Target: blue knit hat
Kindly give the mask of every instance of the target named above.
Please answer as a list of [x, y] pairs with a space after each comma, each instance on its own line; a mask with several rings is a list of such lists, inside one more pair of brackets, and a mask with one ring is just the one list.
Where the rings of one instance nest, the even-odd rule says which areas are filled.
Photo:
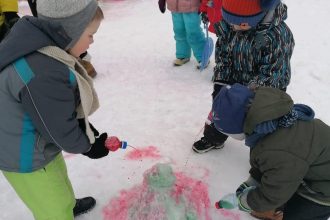
[[248, 105], [254, 97], [254, 93], [249, 89], [247, 87], [237, 83], [231, 86], [227, 86], [222, 88], [219, 93], [216, 97], [213, 102], [212, 110], [213, 116], [213, 122], [217, 130], [224, 133], [229, 134], [239, 134], [243, 133], [243, 127]]
[[222, 15], [224, 20], [231, 24], [239, 25], [246, 22], [249, 26], [254, 27], [263, 19], [267, 12], [269, 10], [276, 7], [280, 2], [280, 0], [222, 0]]

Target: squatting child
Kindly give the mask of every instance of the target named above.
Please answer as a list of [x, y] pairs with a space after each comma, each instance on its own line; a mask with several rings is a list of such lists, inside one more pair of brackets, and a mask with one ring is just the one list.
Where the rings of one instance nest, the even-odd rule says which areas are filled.
[[245, 145], [250, 148], [250, 178], [240, 185], [236, 192], [240, 210], [249, 212], [259, 219], [282, 220], [328, 220], [330, 216], [330, 127], [319, 119], [314, 118], [314, 112], [309, 106], [301, 104], [294, 104], [290, 96], [282, 90], [266, 87], [260, 87], [252, 91], [239, 83], [232, 86], [223, 87], [213, 102], [213, 121], [216, 129], [236, 139], [245, 140]]

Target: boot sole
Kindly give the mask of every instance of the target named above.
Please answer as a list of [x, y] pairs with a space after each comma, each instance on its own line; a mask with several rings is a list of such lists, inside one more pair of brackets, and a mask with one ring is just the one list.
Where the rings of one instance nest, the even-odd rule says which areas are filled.
[[[203, 68], [205, 69], [209, 66], [210, 62], [209, 60], [208, 64]], [[201, 68], [201, 66], [196, 66], [196, 69], [200, 70]]]
[[222, 145], [211, 147], [207, 149], [201, 150], [196, 149], [195, 146], [192, 147], [193, 151], [200, 154], [208, 152], [208, 151], [222, 149], [224, 146], [224, 142]]
[[190, 59], [184, 62], [179, 64], [180, 63], [173, 63], [173, 65], [177, 67], [182, 66], [190, 61]]

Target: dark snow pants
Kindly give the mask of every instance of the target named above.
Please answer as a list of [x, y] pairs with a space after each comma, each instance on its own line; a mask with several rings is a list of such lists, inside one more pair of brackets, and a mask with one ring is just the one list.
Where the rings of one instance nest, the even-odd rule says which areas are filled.
[[296, 194], [293, 195], [293, 196], [284, 206], [283, 212], [284, 214], [283, 220], [328, 220], [329, 217], [330, 219], [330, 206], [326, 206], [320, 205], [316, 203], [306, 199]]

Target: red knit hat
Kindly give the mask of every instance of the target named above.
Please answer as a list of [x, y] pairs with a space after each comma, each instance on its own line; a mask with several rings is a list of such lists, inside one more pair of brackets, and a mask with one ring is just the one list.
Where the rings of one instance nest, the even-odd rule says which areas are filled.
[[229, 23], [239, 25], [246, 22], [249, 26], [255, 27], [262, 19], [265, 15], [268, 10], [276, 6], [281, 0], [222, 0], [222, 11], [223, 19]]

